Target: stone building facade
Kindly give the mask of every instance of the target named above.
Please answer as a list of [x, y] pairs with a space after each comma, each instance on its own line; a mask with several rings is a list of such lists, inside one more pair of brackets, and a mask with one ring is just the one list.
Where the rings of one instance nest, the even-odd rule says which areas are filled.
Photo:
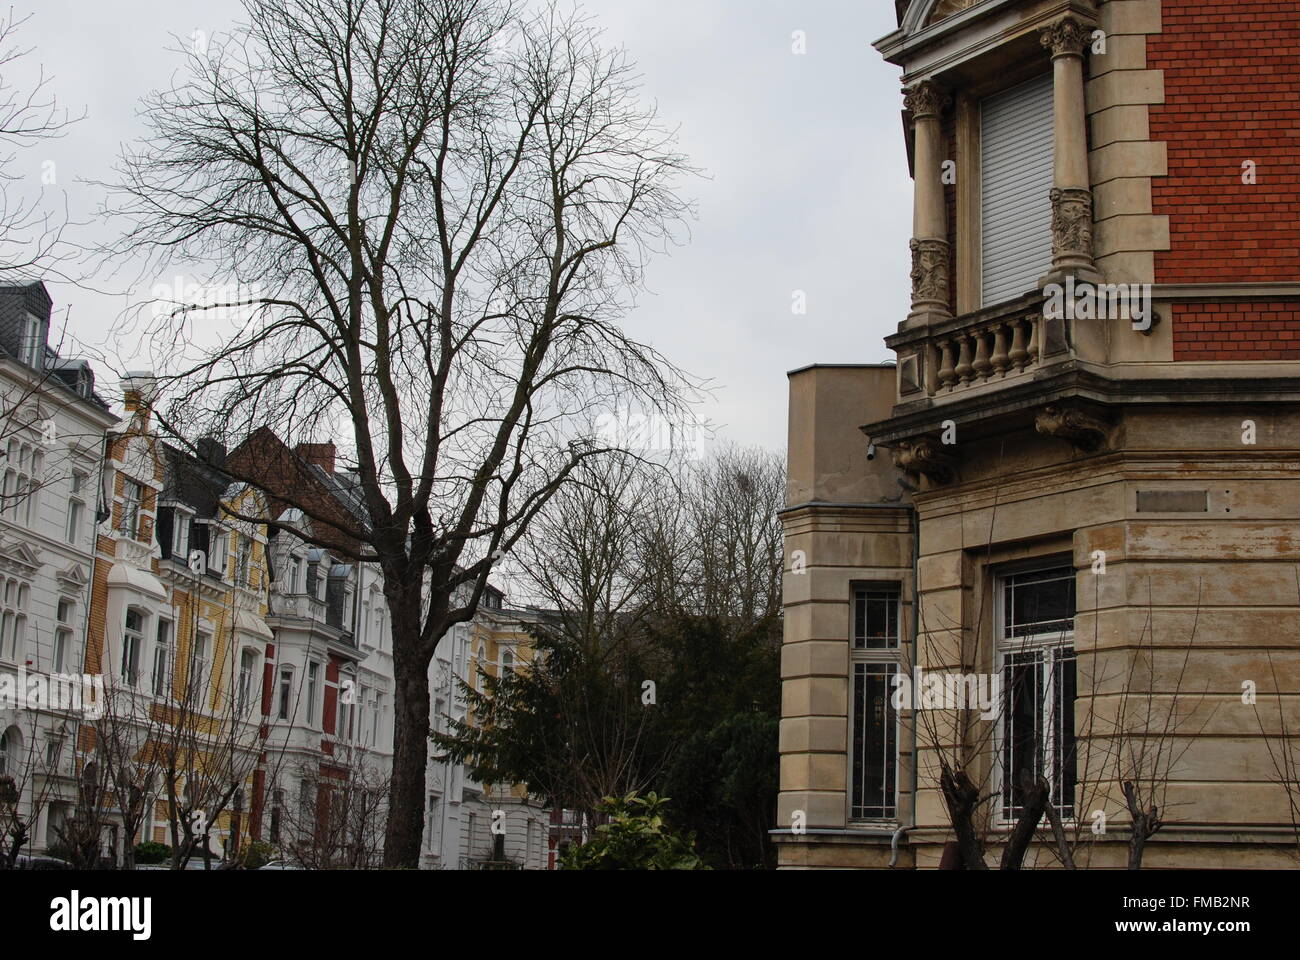
[[1295, 748], [1286, 734], [1300, 719], [1300, 320], [1300, 246], [1296, 232], [1300, 1], [1146, 0], [897, 0], [898, 28], [875, 45], [903, 74], [907, 145], [915, 182], [911, 311], [886, 342], [898, 360], [886, 366], [815, 366], [791, 373], [779, 824], [783, 867], [968, 867], [975, 855], [996, 867], [1025, 808], [1043, 810], [1025, 865], [1125, 866], [1145, 821], [1143, 865], [1161, 867], [1282, 867], [1297, 863]]
[[9, 778], [13, 795], [0, 798], [9, 832], [18, 826], [26, 835], [18, 853], [39, 855], [58, 842], [58, 831], [76, 802], [75, 746], [84, 711], [59, 708], [52, 700], [24, 699], [32, 679], [43, 686], [53, 677], [80, 674], [84, 657], [94, 568], [96, 513], [100, 506], [100, 478], [107, 431], [118, 421], [96, 390], [90, 365], [60, 354], [58, 336], [51, 336], [53, 302], [43, 283], [0, 287], [0, 778]]

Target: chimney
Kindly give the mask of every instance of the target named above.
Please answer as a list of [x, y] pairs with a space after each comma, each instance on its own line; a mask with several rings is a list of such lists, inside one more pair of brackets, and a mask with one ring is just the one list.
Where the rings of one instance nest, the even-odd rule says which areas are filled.
[[143, 406], [152, 404], [157, 400], [158, 394], [157, 380], [152, 372], [142, 371], [132, 372], [128, 371], [125, 375], [122, 382], [124, 408], [127, 413], [137, 412]]
[[327, 473], [332, 475], [335, 470], [336, 447], [332, 441], [324, 443], [299, 443], [294, 449], [295, 454], [306, 462], [316, 465]]

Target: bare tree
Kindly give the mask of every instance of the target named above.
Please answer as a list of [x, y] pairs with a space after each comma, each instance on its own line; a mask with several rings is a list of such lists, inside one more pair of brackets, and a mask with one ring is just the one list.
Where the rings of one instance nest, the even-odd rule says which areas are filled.
[[33, 831], [49, 797], [54, 794], [57, 763], [44, 753], [45, 740], [37, 734], [42, 719], [33, 711], [23, 710], [18, 719], [28, 719], [26, 730], [16, 724], [0, 731], [6, 738], [2, 769], [0, 773], [0, 869], [14, 869], [19, 856], [31, 845]]
[[[395, 762], [384, 855], [389, 866], [416, 866], [419, 858], [430, 707], [426, 668], [448, 628], [473, 616], [494, 563], [518, 541], [535, 515], [582, 461], [609, 452], [590, 438], [591, 412], [633, 402], [680, 420], [693, 384], [653, 350], [628, 338], [618, 326], [650, 252], [671, 238], [690, 210], [673, 190], [686, 165], [652, 111], [642, 105], [625, 54], [603, 50], [589, 21], [545, 6], [533, 14], [512, 0], [245, 0], [249, 25], [189, 56], [191, 78], [145, 104], [150, 138], [124, 156], [114, 209], [128, 220], [125, 238], [112, 252], [156, 264], [187, 261], [249, 288], [232, 328], [213, 337], [199, 309], [180, 308], [147, 331], [166, 354], [168, 397], [162, 420], [174, 434], [244, 437], [270, 422], [288, 439], [346, 430], [366, 522], [343, 524], [359, 558], [379, 563], [392, 620], [395, 662]], [[235, 452], [226, 470], [257, 483], [256, 451]], [[327, 523], [292, 487], [268, 485], [271, 494]]]
[[[311, 757], [277, 772], [269, 778], [281, 796], [275, 826], [276, 836], [272, 842], [286, 858], [308, 869], [374, 869], [382, 864], [384, 827], [390, 776], [384, 766], [364, 748], [341, 743], [331, 757]], [[295, 803], [285, 803], [280, 782], [298, 782], [301, 791]]]
[[[13, 172], [17, 151], [63, 135], [71, 124], [80, 119], [60, 108], [49, 89], [49, 79], [42, 70], [28, 89], [21, 89], [12, 79], [19, 64], [31, 52], [17, 45], [17, 33], [30, 16], [16, 19], [12, 8], [0, 16], [0, 151], [9, 151], [0, 156], [0, 278], [6, 283], [19, 283], [31, 280], [50, 270], [68, 254], [61, 249], [63, 230], [67, 222], [66, 206], [61, 218], [55, 218], [42, 206], [43, 195], [26, 195], [17, 188], [24, 178]], [[42, 179], [52, 181], [52, 168], [47, 166]]]

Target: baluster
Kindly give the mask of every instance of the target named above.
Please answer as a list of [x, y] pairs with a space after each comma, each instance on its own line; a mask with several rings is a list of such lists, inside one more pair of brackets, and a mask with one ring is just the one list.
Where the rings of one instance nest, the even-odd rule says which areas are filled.
[[1013, 337], [1008, 360], [1019, 370], [1024, 370], [1027, 364], [1029, 356], [1026, 346], [1024, 324], [1023, 320], [1015, 320], [1010, 323], [1013, 333]]
[[1032, 365], [1037, 362], [1039, 351], [1039, 325], [1036, 318], [1032, 318], [1028, 321], [1030, 326], [1030, 341], [1027, 348], [1028, 358], [1027, 365]]
[[994, 371], [1000, 378], [1005, 376], [1009, 363], [1009, 359], [1007, 351], [1007, 345], [1006, 324], [1000, 323], [994, 327], [994, 337], [993, 352], [990, 359]]
[[992, 368], [989, 358], [988, 345], [988, 330], [980, 330], [974, 334], [976, 345], [976, 353], [973, 363], [974, 370], [979, 379], [987, 379]]
[[939, 343], [940, 363], [936, 374], [941, 388], [952, 388], [956, 382], [956, 374], [954, 369], [953, 346], [951, 338], [945, 338]]
[[959, 354], [955, 370], [961, 384], [966, 384], [970, 382], [974, 371], [971, 363], [970, 342], [969, 337], [964, 333], [958, 334]]

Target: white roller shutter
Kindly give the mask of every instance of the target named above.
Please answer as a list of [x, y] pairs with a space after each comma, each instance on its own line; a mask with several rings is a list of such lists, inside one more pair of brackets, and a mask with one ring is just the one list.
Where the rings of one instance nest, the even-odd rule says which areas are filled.
[[1049, 270], [1051, 261], [1051, 210], [1049, 196], [1053, 181], [1053, 81], [1050, 73], [981, 101], [981, 247], [982, 305], [987, 306], [1016, 297], [1034, 289], [1038, 280]]

